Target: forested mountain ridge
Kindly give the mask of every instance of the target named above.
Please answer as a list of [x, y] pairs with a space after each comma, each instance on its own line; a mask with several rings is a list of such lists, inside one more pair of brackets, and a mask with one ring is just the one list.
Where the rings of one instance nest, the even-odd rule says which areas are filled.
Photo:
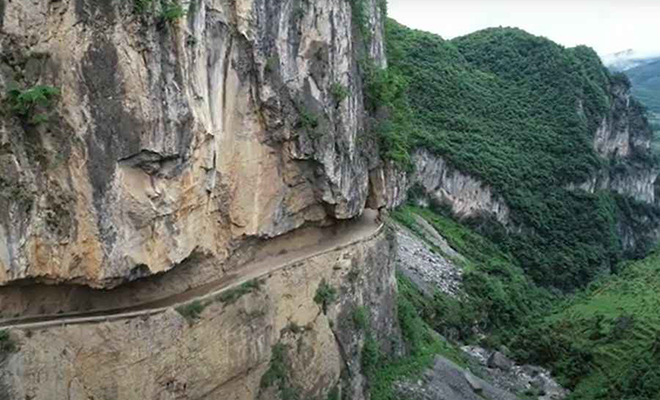
[[386, 25], [389, 74], [404, 82], [406, 100], [395, 103], [400, 110], [396, 115], [411, 113], [414, 126], [407, 134], [396, 137], [386, 135], [386, 141], [407, 143], [402, 149], [424, 148], [445, 159], [458, 170], [480, 179], [502, 198], [511, 211], [506, 234], [497, 224], [478, 224], [517, 258], [529, 274], [539, 283], [565, 289], [584, 285], [623, 256], [641, 255], [654, 239], [658, 211], [654, 204], [657, 165], [649, 150], [652, 133], [641, 106], [630, 94], [630, 83], [623, 75], [609, 73], [593, 50], [583, 46], [567, 49], [546, 39], [513, 28], [492, 28], [447, 41], [436, 35], [409, 29], [389, 19]]
[[[644, 105], [634, 96], [634, 86], [625, 74], [608, 71], [594, 51], [584, 46], [569, 49], [514, 28], [491, 28], [448, 41], [429, 33], [412, 30], [390, 19], [386, 25], [388, 79], [398, 85], [400, 94], [389, 102], [393, 124], [405, 128], [405, 115], [414, 122], [403, 134], [382, 129], [383, 142], [397, 150], [390, 159], [400, 164], [412, 163], [414, 182], [408, 196], [413, 204], [430, 207], [400, 209], [394, 217], [413, 230], [420, 216], [431, 222], [449, 243], [470, 259], [462, 280], [466, 296], [458, 301], [440, 292], [415, 304], [427, 324], [448, 337], [457, 336], [464, 343], [476, 343], [494, 349], [508, 349], [519, 362], [549, 366], [561, 383], [574, 392], [569, 399], [656, 399], [659, 382], [656, 320], [650, 316], [657, 284], [657, 253], [633, 264], [621, 260], [642, 257], [657, 243], [660, 215], [656, 193], [658, 163], [650, 148], [653, 134]], [[444, 185], [429, 185], [417, 175], [428, 175], [434, 158], [441, 161]], [[456, 196], [454, 175], [462, 175], [465, 186], [478, 182], [463, 198]], [[477, 212], [456, 213], [456, 204], [463, 204], [482, 206]], [[486, 193], [491, 203], [474, 201], [477, 192]], [[445, 220], [447, 213], [460, 220], [460, 228]]]

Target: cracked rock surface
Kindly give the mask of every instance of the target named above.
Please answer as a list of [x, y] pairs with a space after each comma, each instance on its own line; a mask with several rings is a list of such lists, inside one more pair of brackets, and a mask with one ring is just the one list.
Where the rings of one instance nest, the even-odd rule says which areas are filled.
[[[21, 282], [69, 283], [104, 288], [171, 270], [188, 258], [205, 255], [222, 262], [244, 238], [273, 238], [302, 226], [352, 218], [361, 214], [367, 201], [370, 169], [378, 162], [374, 140], [366, 140], [362, 82], [357, 60], [366, 56], [383, 67], [382, 15], [376, 0], [364, 1], [372, 41], [363, 50], [349, 1], [194, 0], [181, 2], [188, 14], [170, 22], [161, 17], [163, 2], [153, 2], [141, 13], [136, 12], [132, 1], [67, 0], [61, 1], [0, 1], [0, 93], [14, 86], [24, 91], [39, 85], [56, 87], [60, 93], [48, 105], [31, 110], [48, 121], [39, 125], [6, 112], [0, 115], [0, 267], [0, 285]], [[342, 86], [348, 95], [339, 101], [330, 89]]]

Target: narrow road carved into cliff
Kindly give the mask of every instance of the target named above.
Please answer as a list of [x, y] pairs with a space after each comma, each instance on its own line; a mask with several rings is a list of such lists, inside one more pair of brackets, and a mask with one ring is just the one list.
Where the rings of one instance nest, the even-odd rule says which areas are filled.
[[62, 314], [32, 316], [6, 319], [0, 320], [0, 329], [41, 329], [66, 325], [89, 323], [95, 323], [125, 319], [162, 313], [169, 309], [189, 304], [195, 301], [210, 298], [237, 287], [246, 282], [263, 277], [284, 268], [317, 256], [343, 248], [374, 237], [381, 231], [383, 225], [377, 221], [377, 212], [372, 210], [365, 210], [362, 216], [352, 221], [344, 223], [335, 235], [326, 238], [319, 243], [294, 250], [289, 252], [283, 251], [278, 254], [261, 259], [257, 259], [244, 265], [235, 271], [219, 279], [180, 293], [150, 302], [120, 308]]

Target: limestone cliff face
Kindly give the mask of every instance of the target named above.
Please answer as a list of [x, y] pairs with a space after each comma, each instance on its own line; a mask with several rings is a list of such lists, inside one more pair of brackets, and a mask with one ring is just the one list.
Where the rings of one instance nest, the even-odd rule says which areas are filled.
[[594, 146], [599, 155], [608, 161], [609, 167], [587, 182], [578, 186], [582, 189], [591, 192], [598, 190], [608, 189], [625, 196], [630, 196], [638, 201], [653, 204], [655, 200], [655, 183], [660, 171], [656, 166], [648, 162], [652, 137], [652, 131], [644, 120], [643, 111], [637, 101], [632, 98], [630, 85], [626, 82], [618, 82], [611, 85], [611, 106], [608, 114], [603, 117], [602, 122], [594, 137]]
[[[4, 358], [0, 353], [0, 398], [44, 400], [57, 399], [84, 400], [91, 399], [153, 400], [172, 399], [277, 399], [280, 382], [303, 398], [325, 399], [335, 386], [347, 398], [358, 400], [365, 398], [365, 381], [361, 372], [361, 351], [368, 330], [375, 336], [384, 352], [390, 353], [399, 351], [393, 343], [402, 343], [396, 320], [394, 243], [382, 232], [377, 236], [349, 247], [312, 258], [274, 273], [262, 281], [260, 287], [232, 302], [214, 301], [203, 310], [198, 319], [188, 320], [172, 309], [162, 314], [104, 323], [57, 327], [35, 331], [14, 330], [10, 333], [21, 350]], [[328, 304], [326, 312], [314, 299], [318, 287], [324, 283], [338, 290], [337, 301]], [[284, 381], [263, 377], [277, 360], [284, 363]], [[352, 317], [359, 306], [368, 311], [368, 326], [356, 326]]]
[[[603, 117], [601, 125], [594, 134], [594, 148], [603, 161], [603, 167], [595, 172], [586, 182], [566, 184], [569, 188], [594, 193], [601, 190], [608, 190], [652, 206], [656, 201], [656, 183], [660, 171], [651, 159], [650, 149], [652, 134], [639, 103], [631, 97], [629, 84], [625, 82], [615, 82], [610, 87], [610, 109]], [[401, 204], [408, 198], [410, 189], [419, 188], [425, 198], [450, 206], [456, 217], [467, 217], [488, 214], [510, 229], [520, 229], [510, 225], [510, 210], [506, 203], [488, 183], [454, 168], [442, 157], [419, 148], [412, 156], [413, 172], [407, 173], [391, 163], [387, 163], [371, 172], [372, 207], [395, 207]], [[623, 222], [620, 230], [625, 249], [633, 249], [638, 239], [631, 231], [632, 227]], [[646, 230], [653, 231], [658, 230], [648, 218], [643, 217], [641, 223], [648, 225]]]
[[369, 168], [378, 160], [372, 144], [355, 145], [363, 132], [363, 92], [357, 63], [364, 55], [384, 66], [382, 15], [376, 0], [362, 1], [372, 38], [364, 47], [350, 1], [195, 0], [181, 3], [187, 15], [173, 19], [163, 17], [163, 3], [155, 1], [139, 14], [133, 1], [64, 0], [60, 1], [0, 1], [0, 93], [14, 86], [22, 91], [44, 84], [62, 91], [51, 105], [32, 108], [32, 115], [50, 115], [47, 123], [36, 124], [3, 108], [0, 129], [0, 285], [22, 280], [79, 283], [95, 287], [112, 287], [124, 281], [167, 271], [193, 256], [205, 253], [222, 261], [244, 237], [272, 238], [304, 225], [354, 217], [362, 212], [368, 194]]
[[394, 165], [389, 163], [372, 171], [371, 184], [371, 192], [374, 198], [374, 206], [386, 206], [392, 208], [402, 204], [408, 197], [410, 189], [419, 188], [427, 198], [450, 207], [455, 215], [460, 218], [477, 216], [483, 214], [488, 214], [504, 225], [508, 224], [510, 211], [503, 199], [495, 193], [489, 185], [477, 178], [462, 172], [451, 166], [443, 157], [435, 155], [423, 149], [418, 149], [413, 155], [413, 173], [407, 173], [402, 171]]

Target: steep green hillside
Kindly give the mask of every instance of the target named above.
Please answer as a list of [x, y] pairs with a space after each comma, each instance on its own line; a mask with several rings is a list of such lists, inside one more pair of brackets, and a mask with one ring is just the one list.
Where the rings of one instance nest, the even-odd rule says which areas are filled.
[[529, 317], [548, 307], [552, 298], [549, 293], [533, 284], [525, 274], [519, 264], [496, 244], [468, 227], [449, 218], [441, 212], [410, 206], [404, 206], [395, 211], [392, 215], [395, 219], [423, 238], [424, 234], [415, 221], [414, 215], [421, 216], [447, 240], [450, 246], [465, 257], [465, 261], [454, 261], [463, 267], [463, 286], [466, 296], [460, 300], [439, 292], [431, 300], [415, 302], [417, 307], [428, 324], [440, 333], [447, 335], [449, 331], [457, 332], [460, 340], [471, 340], [474, 333], [473, 326], [479, 326], [481, 330], [491, 334], [491, 342], [510, 339], [511, 328], [525, 325]]
[[[388, 158], [406, 166], [414, 149], [424, 148], [446, 158], [453, 166], [486, 182], [510, 206], [513, 230], [507, 230], [495, 222], [482, 217], [454, 222], [442, 205], [432, 203], [428, 210], [407, 205], [393, 212], [394, 218], [419, 234], [414, 215], [423, 217], [462, 255], [464, 297], [454, 298], [439, 293], [429, 299], [415, 293], [401, 280], [410, 313], [436, 331], [468, 342], [479, 340], [481, 344], [495, 348], [506, 343], [520, 361], [550, 366], [575, 393], [573, 399], [589, 400], [602, 399], [651, 400], [660, 390], [660, 373], [654, 372], [660, 360], [660, 254], [623, 268], [623, 272], [599, 284], [590, 283], [610, 267], [621, 272], [622, 246], [622, 226], [632, 232], [653, 228], [660, 217], [657, 207], [603, 190], [592, 193], [569, 189], [571, 183], [582, 183], [598, 175], [611, 177], [654, 167], [656, 162], [642, 145], [651, 136], [642, 105], [633, 99], [628, 109], [624, 94], [630, 84], [624, 74], [609, 74], [594, 51], [584, 46], [568, 49], [515, 28], [488, 29], [449, 41], [432, 34], [413, 30], [389, 20], [386, 28], [389, 68], [385, 71], [369, 70], [367, 100], [374, 109], [385, 108], [390, 119], [378, 129]], [[594, 151], [594, 135], [605, 117], [618, 127], [631, 127], [631, 157], [603, 158]], [[569, 303], [551, 306], [563, 294], [588, 285], [587, 291]], [[412, 189], [411, 204], [422, 193]], [[550, 286], [563, 291], [541, 289]]]
[[[423, 146], [445, 157], [458, 168], [481, 178], [493, 186], [512, 209], [513, 224], [525, 227], [520, 233], [500, 237], [504, 245], [538, 283], [569, 289], [588, 283], [604, 266], [613, 264], [621, 255], [615, 228], [619, 214], [617, 202], [610, 192], [591, 194], [567, 189], [568, 183], [583, 182], [608, 163], [597, 156], [593, 148], [593, 136], [602, 118], [610, 108], [611, 85], [617, 84], [617, 77], [611, 77], [594, 51], [586, 47], [566, 49], [544, 38], [533, 36], [521, 30], [505, 28], [488, 29], [449, 41], [428, 33], [412, 30], [390, 20], [387, 25], [387, 47], [391, 79], [404, 82], [415, 126], [404, 139], [385, 133], [390, 142], [405, 141], [403, 149]], [[647, 157], [640, 149], [639, 159]]]
[[660, 114], [660, 58], [652, 62], [624, 71], [633, 84], [633, 93], [652, 113]]
[[646, 400], [657, 399], [660, 392], [660, 327], [660, 251], [656, 251], [646, 259], [628, 264], [619, 275], [591, 285], [587, 291], [559, 309], [535, 328], [524, 333], [525, 338], [515, 346], [526, 350], [521, 352], [522, 358], [552, 365], [564, 380], [575, 389], [572, 399], [589, 400], [594, 399], [615, 400]]

